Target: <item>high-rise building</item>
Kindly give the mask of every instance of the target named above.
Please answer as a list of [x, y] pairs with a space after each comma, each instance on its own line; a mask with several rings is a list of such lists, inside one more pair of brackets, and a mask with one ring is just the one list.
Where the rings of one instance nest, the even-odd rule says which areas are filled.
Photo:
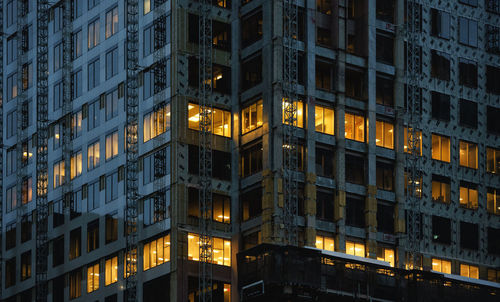
[[[286, 70], [284, 27], [286, 2], [279, 0], [211, 0], [211, 65], [209, 111], [200, 108], [200, 71], [205, 61], [200, 59], [200, 1], [188, 0], [64, 0], [57, 2], [18, 0], [2, 0], [1, 7], [1, 120], [0, 301], [31, 301], [46, 291], [46, 301], [123, 301], [127, 288], [134, 287], [138, 301], [197, 301], [199, 297], [200, 223], [200, 170], [204, 170], [204, 158], [200, 153], [200, 114], [208, 112], [211, 161], [211, 290], [213, 301], [244, 301], [253, 297], [265, 301], [263, 286], [283, 284], [272, 296], [318, 297], [332, 295], [400, 300], [395, 283], [379, 291], [379, 274], [389, 279], [403, 276], [413, 268], [425, 271], [416, 278], [442, 288], [480, 289], [481, 295], [500, 292], [500, 0], [419, 1], [418, 77], [422, 109], [418, 113], [420, 179], [407, 186], [406, 35], [405, 0], [297, 0], [296, 69], [294, 147], [285, 140], [286, 125], [283, 93]], [[285, 158], [292, 147], [298, 154], [292, 177], [297, 207], [297, 248], [285, 249], [287, 231]], [[420, 207], [417, 262], [410, 266], [407, 230], [407, 187], [415, 187]], [[295, 259], [293, 278], [274, 270], [277, 259]], [[344, 278], [350, 282], [346, 288], [338, 284]]]

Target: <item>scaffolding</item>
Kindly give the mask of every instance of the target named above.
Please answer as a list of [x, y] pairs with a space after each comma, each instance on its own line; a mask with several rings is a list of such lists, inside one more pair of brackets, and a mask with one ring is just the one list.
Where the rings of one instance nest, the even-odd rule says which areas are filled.
[[49, 4], [48, 0], [39, 0], [37, 3], [37, 143], [36, 170], [37, 170], [36, 217], [36, 302], [47, 302], [48, 286], [47, 274], [48, 264], [48, 218], [49, 214], [47, 197], [48, 183], [48, 128], [49, 124], [48, 117], [48, 32]]
[[407, 94], [406, 104], [407, 144], [406, 164], [407, 174], [407, 217], [408, 259], [414, 269], [418, 266], [417, 260], [420, 249], [420, 231], [421, 227], [420, 206], [420, 194], [419, 190], [421, 178], [420, 146], [421, 138], [419, 123], [421, 116], [421, 90], [419, 86], [420, 78], [420, 46], [419, 48], [420, 35], [421, 13], [419, 0], [411, 0], [406, 2], [407, 20], [406, 34], [407, 40], [407, 60], [406, 64]]
[[29, 28], [27, 24], [28, 3], [22, 0], [18, 0], [17, 5], [17, 33], [16, 37], [18, 42], [17, 55], [17, 93], [16, 102], [17, 130], [16, 153], [17, 159], [16, 181], [17, 179], [16, 191], [19, 201], [16, 206], [16, 213], [19, 222], [25, 214], [26, 208], [23, 198], [23, 184], [27, 179], [27, 167], [30, 150], [24, 148], [28, 144], [27, 129], [28, 122], [27, 101], [27, 92], [29, 81], [27, 53], [31, 45], [30, 44]]
[[138, 0], [127, 0], [126, 5], [126, 70], [127, 74], [126, 85], [126, 118], [127, 122], [126, 137], [126, 205], [125, 213], [126, 237], [126, 254], [125, 261], [126, 283], [125, 296], [128, 302], [133, 302], [137, 301], [137, 284], [136, 275], [137, 271], [138, 239], [137, 231], [138, 219], [138, 102], [138, 64], [139, 40], [138, 29], [139, 7]]
[[[3, 73], [4, 75], [3, 66], [3, 43], [4, 33], [0, 31], [0, 242], [3, 242], [3, 179], [3, 152], [5, 147], [3, 143], [4, 143], [3, 134], [4, 133], [3, 128]], [[2, 264], [3, 258], [2, 249], [0, 246], [0, 284], [4, 284], [3, 281], [3, 273], [2, 269], [3, 263]], [[0, 6], [0, 24], [4, 24], [3, 19], [3, 2]], [[2, 290], [3, 286], [0, 286], [0, 300], [2, 297]]]
[[[164, 7], [165, 0], [154, 0], [154, 50], [153, 56], [154, 62], [153, 73], [154, 83], [153, 87], [154, 95], [153, 99], [155, 124], [160, 134], [161, 130], [167, 131], [162, 127], [168, 127], [166, 112], [167, 108], [166, 103], [167, 98], [165, 89], [167, 88], [167, 63], [165, 47], [167, 43], [167, 18]], [[156, 151], [154, 154], [154, 179], [153, 183], [154, 191], [154, 222], [156, 223], [166, 218], [166, 203], [167, 185], [164, 177], [167, 173], [167, 158], [164, 135], [156, 135], [153, 141], [153, 144]]]
[[72, 35], [72, 0], [64, 0], [62, 9], [63, 21], [63, 45], [63, 63], [62, 68], [63, 88], [62, 111], [62, 149], [64, 165], [64, 176], [62, 188], [63, 202], [65, 213], [71, 215], [74, 208], [71, 178], [71, 170], [72, 142], [72, 129], [73, 125], [72, 114], [73, 109], [72, 102], [73, 97], [72, 92]]
[[283, 143], [283, 183], [284, 205], [282, 220], [284, 226], [282, 243], [296, 246], [298, 243], [297, 216], [298, 208], [298, 181], [296, 175], [298, 168], [298, 141], [296, 133], [297, 121], [297, 109], [298, 101], [297, 94], [298, 72], [298, 53], [296, 40], [298, 32], [298, 9], [296, 0], [283, 1], [283, 75], [283, 112], [284, 116]]
[[212, 246], [213, 242], [212, 233], [212, 138], [212, 111], [213, 107], [212, 90], [212, 33], [211, 4], [211, 0], [200, 0], [199, 3], [200, 16], [199, 21], [199, 126], [199, 154], [200, 158], [199, 163], [199, 183], [200, 187], [199, 196], [200, 220], [199, 226], [200, 230], [199, 239], [199, 283], [200, 301], [204, 302], [208, 302], [212, 300]]

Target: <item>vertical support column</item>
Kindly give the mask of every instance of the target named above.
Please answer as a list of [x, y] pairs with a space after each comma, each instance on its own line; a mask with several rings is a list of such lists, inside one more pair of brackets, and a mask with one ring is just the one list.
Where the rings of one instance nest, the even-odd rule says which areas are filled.
[[[405, 212], [404, 207], [405, 203], [404, 182], [405, 157], [404, 148], [404, 90], [405, 64], [404, 59], [405, 55], [404, 51], [405, 35], [403, 28], [399, 28], [396, 32], [395, 47], [395, 65], [396, 71], [395, 75], [394, 94], [396, 116], [395, 121], [395, 131], [394, 136], [396, 156], [395, 169], [395, 199], [396, 203], [395, 210], [394, 229], [397, 237], [401, 237], [405, 232]], [[404, 0], [398, 0], [396, 6], [396, 24], [404, 24]], [[405, 261], [405, 246], [400, 244], [404, 241], [400, 241], [397, 251], [397, 261], [396, 266], [400, 268], [404, 268]]]
[[[0, 243], [3, 242], [3, 182], [3, 156], [5, 147], [4, 143], [3, 118], [3, 78], [4, 74], [3, 67], [3, 44], [4, 34], [2, 33], [0, 35], [0, 145], [0, 208]], [[3, 17], [3, 1], [0, 5], [0, 24], [2, 24], [0, 27], [1, 31], [3, 31], [4, 26]], [[4, 284], [3, 281], [3, 263], [0, 262], [0, 284]], [[3, 259], [3, 246], [0, 244], [0, 259]], [[2, 292], [3, 286], [0, 286], [0, 301], [2, 298]]]
[[336, 186], [337, 188], [334, 203], [334, 218], [336, 222], [336, 226], [337, 232], [335, 240], [335, 250], [341, 252], [345, 252], [345, 211], [346, 201], [345, 168], [345, 84], [346, 44], [346, 6], [342, 6], [338, 3], [337, 9], [344, 12], [338, 14], [338, 30], [337, 35], [338, 39], [337, 68], [336, 90], [335, 123], [336, 151], [334, 161]]
[[48, 215], [49, 217], [47, 196], [48, 186], [48, 80], [48, 30], [49, 4], [48, 0], [39, 0], [37, 3], [37, 106], [37, 144], [36, 167], [37, 176], [36, 205], [37, 214], [36, 219], [36, 277], [35, 281], [37, 302], [46, 302], [48, 293], [48, 282], [47, 278], [48, 262]]
[[368, 151], [367, 156], [367, 193], [365, 205], [366, 241], [366, 256], [372, 258], [376, 258], [376, 226], [377, 228], [376, 213], [377, 205], [376, 194], [377, 190], [376, 185], [376, 85], [376, 43], [372, 43], [376, 40], [376, 5], [375, 1], [369, 1], [366, 3], [368, 6], [368, 41], [373, 42], [368, 44], [370, 48], [368, 52], [368, 64], [367, 68], [368, 80], [368, 98], [367, 125], [367, 129], [368, 133], [367, 138]]
[[[316, 13], [316, 0], [305, 0], [306, 12], [306, 34], [307, 72], [306, 86], [307, 90], [307, 101], [306, 111], [307, 115], [307, 127], [303, 128], [306, 131], [307, 163], [315, 163], [316, 151], [316, 146], [315, 141], [316, 137], [315, 124], [315, 46], [316, 29], [314, 21]], [[305, 209], [305, 245], [315, 247], [316, 237], [316, 168], [314, 164], [308, 164], [306, 174], [304, 209]], [[305, 75], [297, 75], [302, 78]]]
[[138, 0], [127, 0], [125, 4], [126, 14], [126, 70], [127, 74], [126, 85], [126, 118], [127, 122], [126, 141], [126, 189], [125, 230], [126, 234], [125, 265], [126, 289], [124, 293], [128, 302], [133, 302], [137, 301], [137, 282], [136, 278], [137, 274], [138, 244], [137, 232], [138, 218], [138, 121], [138, 65], [138, 46], [139, 42], [138, 31], [138, 27], [139, 9]]

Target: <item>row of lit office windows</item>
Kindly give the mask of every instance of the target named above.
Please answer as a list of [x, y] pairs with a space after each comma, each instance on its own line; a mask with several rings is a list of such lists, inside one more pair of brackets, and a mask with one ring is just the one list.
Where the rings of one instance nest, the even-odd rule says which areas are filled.
[[[368, 122], [364, 116], [349, 113], [345, 113], [345, 138], [363, 142], [367, 141], [368, 135]], [[263, 102], [260, 100], [242, 109], [241, 133], [245, 134], [263, 126]], [[317, 105], [315, 107], [315, 130], [318, 132], [334, 135], [334, 110], [330, 108]], [[389, 122], [376, 120], [376, 145], [385, 148], [394, 149], [394, 125]], [[218, 109], [213, 109], [212, 120], [214, 134], [229, 137], [231, 136], [231, 112]], [[459, 141], [460, 163], [461, 166], [478, 169], [478, 148], [477, 144], [464, 141]], [[432, 149], [431, 154], [433, 159], [448, 162], [451, 160], [450, 153], [450, 138], [442, 135], [432, 134]], [[487, 172], [496, 173], [500, 170], [500, 151], [492, 148], [487, 148]], [[190, 102], [188, 109], [189, 129], [199, 130], [199, 106]], [[303, 107], [302, 102], [295, 102], [293, 106], [297, 113], [294, 122], [296, 126], [303, 127]], [[422, 136], [420, 131], [416, 131], [418, 141], [417, 152], [422, 153]], [[406, 142], [408, 137], [408, 132], [405, 127], [404, 138], [405, 144], [404, 149], [408, 152], [408, 147]], [[285, 108], [289, 105], [283, 101], [283, 123], [288, 123], [285, 120]]]
[[[393, 268], [395, 265], [395, 250], [391, 248], [377, 247], [377, 260], [388, 262]], [[360, 242], [346, 241], [346, 254], [362, 257], [366, 257], [365, 248], [365, 244]], [[335, 251], [334, 237], [318, 235], [316, 238], [316, 248], [329, 251]], [[432, 270], [443, 273], [451, 274], [451, 261], [436, 258], [432, 258]], [[460, 275], [469, 278], [479, 279], [479, 267], [477, 266], [461, 263], [460, 266]], [[488, 280], [496, 282], [500, 281], [497, 278], [495, 270], [489, 268], [488, 273]]]

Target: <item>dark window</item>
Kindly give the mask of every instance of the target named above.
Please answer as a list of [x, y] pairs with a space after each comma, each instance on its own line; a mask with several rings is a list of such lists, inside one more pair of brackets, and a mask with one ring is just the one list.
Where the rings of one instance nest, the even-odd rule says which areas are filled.
[[468, 223], [464, 222], [460, 222], [460, 244], [461, 248], [476, 250], [478, 249], [479, 232], [478, 225], [476, 224]]
[[352, 98], [360, 100], [367, 100], [367, 79], [366, 70], [353, 67], [346, 67], [345, 74], [345, 91], [346, 96]]
[[240, 168], [242, 177], [246, 177], [255, 173], [262, 171], [262, 158], [263, 154], [262, 143], [258, 143], [248, 147], [243, 147], [241, 153], [241, 164]]
[[73, 229], [70, 233], [70, 242], [69, 259], [71, 260], [77, 258], [81, 256], [81, 228]]
[[500, 255], [500, 239], [499, 241], [500, 235], [500, 229], [491, 228], [489, 227], [487, 232], [488, 240], [488, 253]]
[[463, 85], [472, 88], [477, 88], [477, 66], [476, 62], [475, 62], [461, 58], [460, 57], [459, 64], [459, 81], [460, 85]]
[[476, 21], [462, 17], [460, 17], [459, 20], [459, 42], [473, 47], [477, 47], [478, 39], [478, 25], [477, 21]]
[[378, 202], [377, 205], [377, 231], [385, 233], [392, 234], [394, 233], [394, 207], [393, 205], [385, 204]]
[[[231, 48], [230, 39], [231, 41], [231, 29], [230, 24], [223, 23], [218, 21], [212, 20], [212, 32], [213, 40], [212, 38], [214, 48], [229, 51]], [[188, 19], [188, 41], [192, 43], [199, 43], [199, 16], [194, 14], [189, 14]]]
[[450, 14], [447, 12], [442, 11], [435, 9], [431, 9], [432, 21], [432, 32], [431, 30], [432, 35], [443, 38], [448, 39], [449, 39], [450, 35]]
[[243, 192], [240, 197], [241, 198], [242, 210], [241, 208], [242, 214], [242, 220], [245, 221], [258, 216], [262, 214], [262, 188], [259, 187], [246, 192]]
[[433, 242], [441, 243], [446, 244], [450, 244], [451, 242], [451, 220], [443, 217], [436, 216], [432, 216], [432, 238]]
[[379, 31], [376, 36], [376, 60], [379, 62], [385, 63], [386, 64], [393, 65], [394, 57], [394, 38], [385, 34], [381, 34]]
[[11, 286], [15, 285], [16, 281], [16, 257], [15, 257], [5, 261], [5, 288], [11, 287]]
[[196, 176], [199, 172], [199, 147], [195, 145], [189, 145], [188, 148], [188, 172], [191, 174], [195, 174]]
[[108, 302], [116, 302], [118, 301], [117, 296], [117, 294], [115, 294], [105, 297], [105, 300], [103, 301]]
[[473, 128], [477, 128], [478, 120], [477, 103], [463, 99], [460, 99], [460, 125], [465, 126], [467, 126]]
[[52, 295], [53, 299], [52, 302], [64, 302], [64, 299], [65, 275], [62, 275], [52, 280]]
[[493, 107], [489, 106], [487, 106], [487, 128], [488, 132], [499, 134], [500, 134], [500, 121], [499, 123], [500, 117], [500, 108]]
[[118, 221], [117, 214], [115, 213], [113, 214], [106, 214], [105, 221], [105, 243], [107, 244], [116, 241], [118, 238]]
[[213, 91], [218, 92], [224, 94], [231, 94], [231, 68], [221, 65], [214, 64], [212, 69], [213, 75]]
[[493, 13], [500, 14], [500, 0], [486, 0], [485, 2], [486, 10]]
[[194, 87], [198, 87], [199, 85], [199, 63], [198, 59], [194, 56], [192, 56], [188, 58], [188, 85]]
[[500, 27], [497, 27], [492, 25], [486, 24], [486, 50], [491, 53], [498, 54], [500, 54]]
[[393, 191], [394, 189], [394, 167], [393, 165], [389, 163], [379, 162], [377, 160], [376, 167], [376, 178], [377, 188], [383, 190], [389, 191]]
[[382, 105], [392, 107], [394, 106], [394, 79], [383, 76], [377, 76], [376, 81], [376, 103]]
[[316, 59], [315, 65], [316, 71], [315, 79], [316, 83], [316, 88], [325, 90], [329, 91], [333, 90], [334, 86], [333, 79], [334, 79], [333, 75], [334, 71], [334, 65], [332, 61], [325, 59]]
[[54, 228], [63, 224], [64, 224], [64, 215], [63, 204], [62, 200], [58, 200], [58, 201], [53, 202], [53, 226]]
[[500, 75], [500, 68], [492, 66], [487, 65], [486, 68], [486, 88], [487, 92], [499, 95], [500, 93], [500, 87], [499, 83]]
[[31, 240], [32, 236], [32, 223], [33, 225], [32, 215], [30, 214], [22, 217], [21, 224], [21, 243]]
[[364, 212], [365, 206], [364, 207], [365, 202], [362, 197], [358, 197], [348, 196], [346, 199], [346, 206], [345, 210], [346, 216], [346, 225], [357, 227], [365, 227], [365, 216]]
[[241, 23], [241, 35], [242, 47], [246, 47], [261, 39], [263, 34], [262, 24], [263, 18], [262, 11], [251, 13], [251, 14], [243, 17]]
[[55, 267], [64, 263], [64, 255], [65, 251], [64, 244], [64, 236], [57, 237], [59, 238], [54, 239], [52, 247], [53, 247], [52, 255], [53, 255], [52, 259], [53, 265], [51, 266]]
[[87, 253], [99, 248], [99, 219], [97, 219], [93, 221], [87, 224]]
[[241, 72], [242, 90], [246, 90], [251, 88], [257, 85], [262, 82], [262, 56], [263, 55], [259, 54], [252, 58], [245, 61], [241, 64]]
[[316, 148], [316, 172], [318, 176], [320, 176], [332, 178], [334, 177], [333, 168], [334, 170], [334, 160], [333, 162], [334, 157], [334, 153], [332, 149], [333, 148], [323, 147], [317, 145]]
[[395, 5], [394, 0], [377, 0], [376, 3], [376, 18], [383, 21], [390, 23], [394, 23], [394, 13]]
[[330, 48], [333, 46], [332, 32], [330, 28], [326, 28], [318, 26], [316, 28], [316, 41], [317, 45], [318, 45]]
[[432, 49], [431, 54], [431, 76], [438, 79], [448, 81], [450, 80], [450, 58], [448, 54], [442, 53]]
[[[231, 217], [230, 208], [230, 199], [228, 196], [214, 193], [212, 203], [212, 216], [213, 221], [224, 223], [230, 223], [230, 215]], [[196, 218], [200, 218], [199, 190], [195, 188], [188, 188], [188, 216]]]
[[317, 190], [316, 195], [316, 218], [320, 220], [332, 221], [333, 223], [334, 219], [334, 202], [335, 196], [333, 192], [326, 192]]
[[365, 169], [364, 164], [364, 158], [360, 156], [345, 154], [345, 168], [346, 182], [348, 182], [362, 185], [364, 182], [364, 174], [365, 176], [364, 169]]
[[449, 121], [450, 119], [450, 97], [451, 96], [436, 92], [432, 91], [432, 118], [444, 121]]
[[8, 250], [15, 247], [16, 245], [16, 224], [15, 222], [6, 226], [5, 245], [5, 249]]
[[246, 235], [243, 235], [242, 242], [243, 240], [243, 250], [245, 250], [253, 247], [259, 245], [257, 244], [261, 244], [261, 233], [259, 230], [258, 232], [254, 232], [250, 234]]
[[[214, 178], [225, 180], [230, 180], [231, 174], [231, 153], [215, 150], [212, 153], [213, 169], [212, 174]], [[199, 147], [195, 145], [189, 145], [188, 150], [189, 154], [188, 157], [188, 170], [190, 174], [199, 174]]]

